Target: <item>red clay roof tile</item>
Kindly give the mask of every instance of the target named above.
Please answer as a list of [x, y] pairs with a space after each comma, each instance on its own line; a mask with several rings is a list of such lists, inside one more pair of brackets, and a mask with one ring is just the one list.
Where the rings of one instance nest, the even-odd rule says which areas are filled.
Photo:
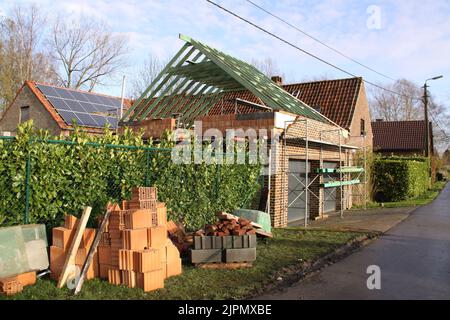
[[[283, 89], [285, 90], [313, 108], [320, 107], [320, 112], [325, 116], [342, 127], [347, 129], [350, 127], [357, 99], [362, 83], [362, 78], [347, 78], [349, 79], [328, 80], [304, 83], [291, 84], [283, 85]], [[249, 91], [239, 91], [226, 93], [222, 99], [209, 111], [210, 115], [234, 113], [236, 108], [239, 113], [245, 113], [260, 112], [262, 111], [248, 106], [236, 105], [233, 99], [238, 98], [252, 102], [262, 104], [260, 100]]]

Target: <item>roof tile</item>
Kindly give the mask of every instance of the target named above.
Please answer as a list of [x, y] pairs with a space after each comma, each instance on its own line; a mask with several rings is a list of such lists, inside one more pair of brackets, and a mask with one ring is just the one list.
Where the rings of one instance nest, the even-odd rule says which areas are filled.
[[[320, 107], [320, 112], [326, 117], [347, 130], [350, 126], [357, 99], [362, 83], [362, 78], [349, 78], [347, 79], [328, 80], [320, 81], [282, 85], [283, 89], [313, 108]], [[248, 106], [236, 105], [233, 99], [238, 98], [260, 104], [264, 103], [249, 91], [243, 90], [244, 91], [229, 92], [210, 110], [209, 115], [228, 113], [234, 113], [236, 108], [238, 113], [245, 113], [260, 112], [262, 111]]]
[[[425, 139], [424, 135], [425, 127], [425, 122], [422, 120], [414, 120], [412, 121], [378, 121], [372, 122], [373, 140], [373, 146], [374, 150], [423, 150], [425, 147]], [[430, 124], [430, 133], [432, 133], [432, 128]]]

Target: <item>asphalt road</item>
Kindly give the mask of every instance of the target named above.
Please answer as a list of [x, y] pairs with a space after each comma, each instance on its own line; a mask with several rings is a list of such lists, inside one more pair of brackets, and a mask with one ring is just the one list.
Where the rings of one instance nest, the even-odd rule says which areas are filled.
[[[282, 291], [269, 294], [259, 297], [259, 299], [450, 299], [450, 182], [434, 202], [428, 205], [414, 210], [408, 218], [391, 229], [378, 239], [341, 261], [325, 268], [321, 271], [306, 278], [289, 288]], [[376, 265], [380, 267], [381, 275], [381, 289], [368, 290], [366, 282], [369, 275], [366, 268], [371, 265]]]

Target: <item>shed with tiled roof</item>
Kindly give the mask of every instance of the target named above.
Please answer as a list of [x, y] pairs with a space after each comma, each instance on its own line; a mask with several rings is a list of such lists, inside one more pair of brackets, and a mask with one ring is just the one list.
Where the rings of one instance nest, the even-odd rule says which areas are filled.
[[[374, 151], [383, 154], [388, 155], [392, 154], [397, 155], [424, 155], [425, 153], [426, 140], [425, 133], [425, 120], [397, 121], [386, 121], [378, 120], [372, 123], [373, 137], [373, 147]], [[433, 150], [433, 134], [431, 122], [430, 123], [430, 150]]]

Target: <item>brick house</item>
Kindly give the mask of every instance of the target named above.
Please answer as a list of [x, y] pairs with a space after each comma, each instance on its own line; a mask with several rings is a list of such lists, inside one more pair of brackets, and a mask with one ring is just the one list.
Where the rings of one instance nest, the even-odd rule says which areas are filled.
[[[91, 134], [98, 134], [103, 132], [103, 128], [106, 123], [110, 123], [112, 131], [117, 128], [119, 107], [121, 103], [121, 99], [100, 94], [78, 90], [70, 89], [38, 83], [31, 81], [26, 81], [18, 91], [14, 100], [11, 105], [6, 108], [0, 119], [0, 134], [7, 135], [14, 135], [19, 124], [32, 119], [34, 124], [35, 128], [48, 130], [52, 135], [66, 135], [73, 130], [73, 121], [74, 119], [81, 129]], [[124, 98], [124, 106], [126, 110], [130, 106], [130, 101]]]
[[[352, 205], [353, 192], [349, 191], [357, 179], [351, 180], [348, 175], [339, 174], [339, 182], [335, 174], [326, 175], [322, 172], [343, 172], [342, 168], [352, 166], [354, 154], [359, 148], [354, 143], [361, 140], [354, 140], [350, 131], [357, 136], [361, 136], [360, 119], [364, 120], [364, 131], [371, 133], [370, 120], [363, 84], [361, 78], [323, 82], [323, 93], [314, 100], [322, 108], [320, 112], [298, 98], [300, 94], [294, 94], [282, 88], [251, 65], [228, 55], [186, 36], [180, 36], [185, 44], [145, 92], [123, 116], [121, 125], [133, 128], [151, 130], [152, 124], [158, 122], [161, 129], [171, 126], [173, 119], [176, 127], [184, 127], [198, 132], [201, 124], [201, 133], [226, 134], [226, 130], [233, 129], [247, 131], [263, 129], [267, 130], [271, 171], [265, 177], [259, 206], [263, 211], [267, 207], [275, 227], [282, 227], [303, 220], [305, 215], [309, 218], [324, 218], [326, 213], [349, 209]], [[327, 109], [332, 116], [341, 104], [346, 108], [336, 117], [343, 125], [336, 122], [323, 113]], [[310, 83], [302, 89], [305, 96], [313, 96], [314, 89]], [[294, 85], [290, 90], [299, 90]], [[350, 92], [342, 98], [344, 92]], [[152, 134], [159, 134], [153, 130]]]
[[[395, 155], [402, 156], [412, 156], [416, 155], [420, 156], [424, 156], [426, 152], [426, 148], [425, 121], [421, 120], [403, 121], [385, 121], [378, 119], [374, 122], [372, 122], [373, 136], [373, 148], [374, 152], [385, 156]], [[430, 146], [430, 151], [433, 152], [434, 148], [432, 123], [430, 122], [429, 126]]]
[[[273, 76], [272, 80], [287, 92], [310, 106], [341, 127], [349, 131], [350, 136], [349, 143], [362, 148], [365, 144], [369, 151], [372, 147], [373, 137], [371, 123], [371, 118], [363, 79], [358, 77], [342, 79], [328, 80], [310, 82], [289, 84], [283, 84], [282, 78], [278, 76]], [[212, 115], [231, 113], [248, 113], [257, 112], [257, 109], [242, 104], [236, 103], [236, 99], [241, 100], [250, 101], [256, 103], [261, 103], [257, 96], [246, 90], [240, 91], [228, 92], [208, 113]], [[361, 136], [365, 135], [365, 139]]]

